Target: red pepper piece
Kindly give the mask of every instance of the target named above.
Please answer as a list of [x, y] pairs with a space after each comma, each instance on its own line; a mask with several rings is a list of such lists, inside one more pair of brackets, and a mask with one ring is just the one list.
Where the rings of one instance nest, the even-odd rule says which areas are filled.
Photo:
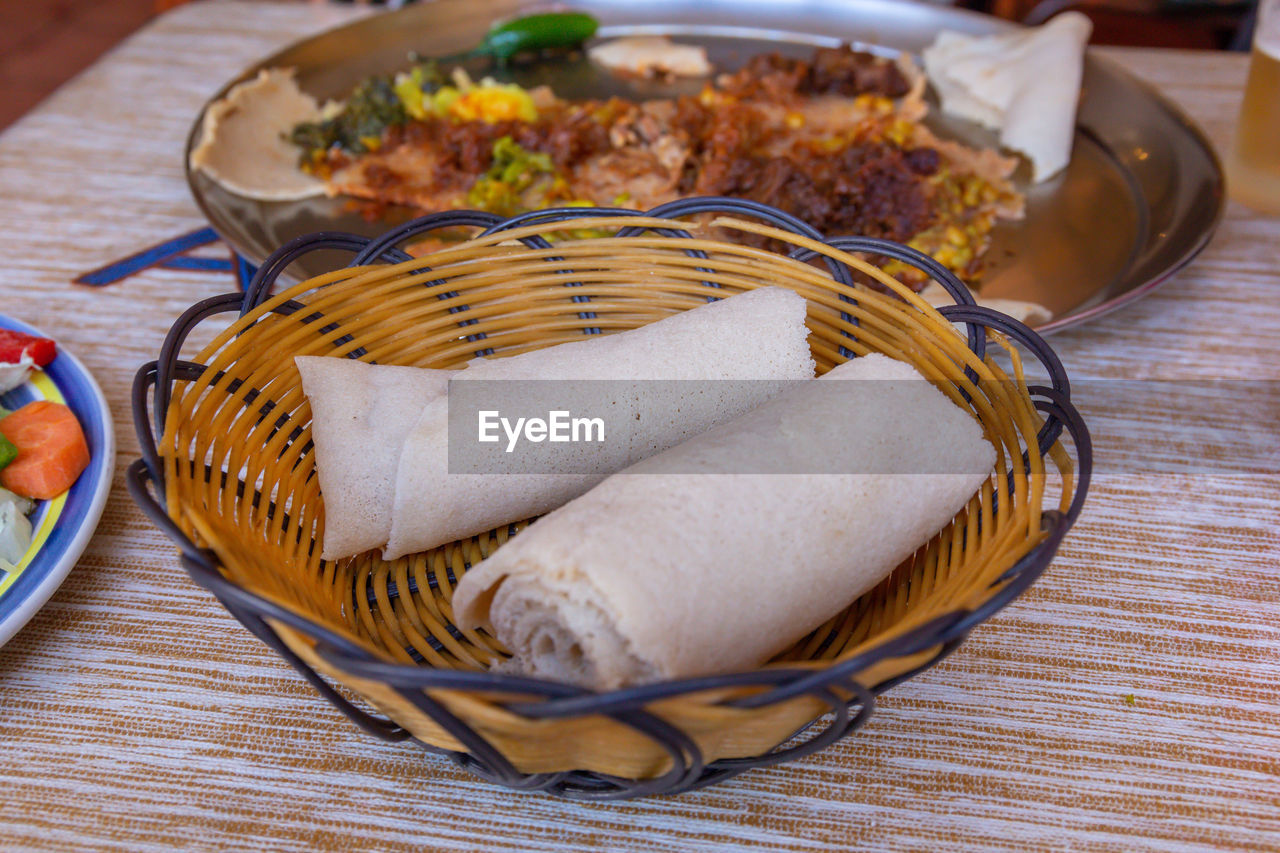
[[56, 357], [56, 345], [53, 340], [34, 336], [8, 329], [0, 329], [0, 363], [16, 363], [20, 361], [24, 352], [28, 354], [36, 366], [44, 367]]

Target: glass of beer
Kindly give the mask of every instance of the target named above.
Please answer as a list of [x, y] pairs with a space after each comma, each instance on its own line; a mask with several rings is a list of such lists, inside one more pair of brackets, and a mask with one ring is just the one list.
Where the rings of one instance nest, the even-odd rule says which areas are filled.
[[1250, 66], [1241, 110], [1237, 124], [1235, 140], [1226, 165], [1229, 196], [1261, 212], [1280, 215], [1280, 0], [1260, 0], [1255, 28]]

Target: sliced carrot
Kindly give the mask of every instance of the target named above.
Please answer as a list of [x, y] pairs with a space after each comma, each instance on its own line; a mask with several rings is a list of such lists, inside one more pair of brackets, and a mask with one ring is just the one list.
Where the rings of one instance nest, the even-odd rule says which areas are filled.
[[51, 499], [68, 490], [88, 465], [90, 457], [84, 433], [73, 412], [63, 404], [40, 400], [28, 404], [0, 420], [0, 432], [19, 449], [17, 458], [0, 472], [0, 485], [18, 494], [38, 499]]

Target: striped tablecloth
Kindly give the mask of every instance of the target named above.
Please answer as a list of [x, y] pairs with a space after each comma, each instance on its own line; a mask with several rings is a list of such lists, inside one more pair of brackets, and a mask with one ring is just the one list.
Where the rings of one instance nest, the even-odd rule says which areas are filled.
[[[178, 569], [174, 550], [124, 494], [122, 470], [139, 453], [129, 414], [129, 388], [136, 366], [155, 355], [168, 324], [192, 301], [228, 290], [230, 273], [155, 266], [99, 289], [71, 283], [83, 273], [203, 224], [183, 180], [181, 150], [193, 115], [218, 86], [246, 64], [284, 43], [363, 13], [348, 6], [194, 3], [160, 18], [0, 136], [0, 310], [53, 332], [100, 380], [114, 411], [119, 453], [114, 488], [99, 530], [65, 585], [0, 655], [0, 849], [666, 850], [999, 849], [1277, 849], [1280, 845], [1280, 484], [1273, 451], [1268, 475], [1186, 454], [1185, 464], [1147, 466], [1136, 439], [1146, 410], [1133, 396], [1179, 387], [1210, 401], [1232, 389], [1262, 393], [1263, 417], [1250, 427], [1258, 456], [1280, 441], [1274, 386], [1280, 378], [1280, 223], [1232, 205], [1214, 241], [1194, 264], [1137, 304], [1052, 339], [1082, 391], [1079, 399], [1098, 437], [1097, 477], [1083, 516], [1045, 578], [937, 667], [885, 695], [866, 729], [823, 753], [695, 793], [612, 805], [583, 805], [497, 789], [410, 745], [386, 746], [357, 731]], [[1246, 72], [1242, 56], [1146, 50], [1105, 50], [1181, 104], [1225, 149]], [[1149, 435], [1177, 460], [1177, 433]], [[1185, 418], [1184, 396], [1164, 403], [1168, 419]]]

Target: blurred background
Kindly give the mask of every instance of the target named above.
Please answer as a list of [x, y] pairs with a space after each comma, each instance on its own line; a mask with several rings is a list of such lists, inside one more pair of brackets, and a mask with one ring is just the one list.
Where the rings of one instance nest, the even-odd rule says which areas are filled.
[[[62, 84], [155, 16], [186, 2], [205, 2], [195, 0], [0, 0], [0, 130], [7, 126]], [[956, 0], [954, 4], [1016, 21], [1039, 23], [1068, 8], [1082, 11], [1095, 22], [1092, 43], [1099, 44], [1222, 50], [1247, 50], [1254, 0]], [[340, 0], [259, 0], [279, 3], [336, 2]], [[390, 5], [402, 5], [405, 0], [388, 0]]]

